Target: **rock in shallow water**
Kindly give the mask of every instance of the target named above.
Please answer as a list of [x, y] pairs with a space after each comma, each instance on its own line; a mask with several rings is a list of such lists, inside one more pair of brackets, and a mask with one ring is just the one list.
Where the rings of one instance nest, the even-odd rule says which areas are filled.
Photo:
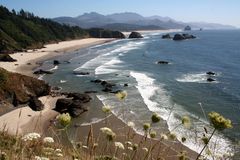
[[143, 38], [143, 36], [138, 32], [132, 32], [129, 36], [130, 40], [132, 38]]
[[162, 35], [162, 39], [171, 39], [171, 38], [170, 34], [164, 34], [166, 35]]
[[210, 71], [205, 74], [209, 75], [213, 75], [211, 76], [216, 75], [216, 73], [211, 71]]
[[169, 62], [165, 61], [158, 61], [157, 64], [169, 64]]
[[34, 72], [32, 73], [35, 74], [53, 74], [53, 72], [40, 69]]
[[207, 81], [210, 82], [216, 81], [216, 80], [212, 78], [208, 78]]
[[177, 41], [180, 40], [193, 39], [197, 38], [196, 37], [192, 35], [188, 34], [175, 34], [173, 38], [173, 40]]

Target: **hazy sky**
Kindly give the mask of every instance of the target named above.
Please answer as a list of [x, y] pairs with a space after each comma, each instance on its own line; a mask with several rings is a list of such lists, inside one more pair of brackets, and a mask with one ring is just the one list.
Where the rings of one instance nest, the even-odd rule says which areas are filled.
[[46, 17], [51, 18], [61, 16], [76, 16], [81, 14], [85, 12], [89, 12], [93, 11], [98, 12], [102, 14], [107, 14], [126, 11], [139, 13], [145, 16], [157, 15], [164, 16], [168, 16], [178, 20], [187, 22], [194, 21], [217, 22], [217, 23], [228, 24], [234, 25], [240, 27], [240, 0], [0, 0], [0, 4], [5, 6], [10, 9], [14, 8], [14, 9], [18, 10], [22, 8], [42, 17]]

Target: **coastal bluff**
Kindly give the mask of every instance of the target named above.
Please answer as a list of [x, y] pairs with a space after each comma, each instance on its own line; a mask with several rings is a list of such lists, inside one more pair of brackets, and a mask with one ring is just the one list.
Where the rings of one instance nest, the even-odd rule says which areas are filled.
[[[33, 98], [37, 98], [43, 96], [49, 95], [51, 88], [48, 84], [41, 80], [40, 80], [30, 77], [16, 73], [9, 72], [6, 70], [2, 68], [0, 68], [0, 102], [9, 105], [17, 106], [22, 104], [26, 104], [30, 102], [32, 102]], [[1, 110], [5, 110], [2, 107]]]

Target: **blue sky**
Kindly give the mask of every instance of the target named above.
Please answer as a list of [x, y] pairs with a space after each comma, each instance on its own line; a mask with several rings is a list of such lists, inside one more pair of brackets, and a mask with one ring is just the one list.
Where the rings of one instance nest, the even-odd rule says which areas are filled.
[[234, 25], [240, 27], [240, 0], [0, 0], [0, 4], [5, 6], [10, 9], [14, 8], [14, 9], [18, 10], [22, 8], [42, 17], [46, 17], [51, 18], [61, 16], [76, 16], [81, 14], [85, 12], [89, 12], [93, 11], [98, 12], [102, 14], [109, 14], [119, 12], [126, 12], [124, 11], [135, 12], [141, 14], [145, 16], [157, 15], [164, 16], [168, 16], [178, 20], [187, 22], [194, 21], [215, 22], [225, 24], [229, 24]]

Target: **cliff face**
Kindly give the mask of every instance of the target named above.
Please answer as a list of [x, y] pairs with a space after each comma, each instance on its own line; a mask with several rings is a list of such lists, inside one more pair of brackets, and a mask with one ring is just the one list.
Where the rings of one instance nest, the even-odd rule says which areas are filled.
[[50, 86], [43, 81], [34, 78], [19, 74], [9, 72], [4, 69], [0, 68], [0, 101], [2, 102], [6, 102], [14, 105], [15, 106], [22, 104], [28, 103], [32, 96], [33, 97], [38, 97], [48, 95], [50, 92]]

